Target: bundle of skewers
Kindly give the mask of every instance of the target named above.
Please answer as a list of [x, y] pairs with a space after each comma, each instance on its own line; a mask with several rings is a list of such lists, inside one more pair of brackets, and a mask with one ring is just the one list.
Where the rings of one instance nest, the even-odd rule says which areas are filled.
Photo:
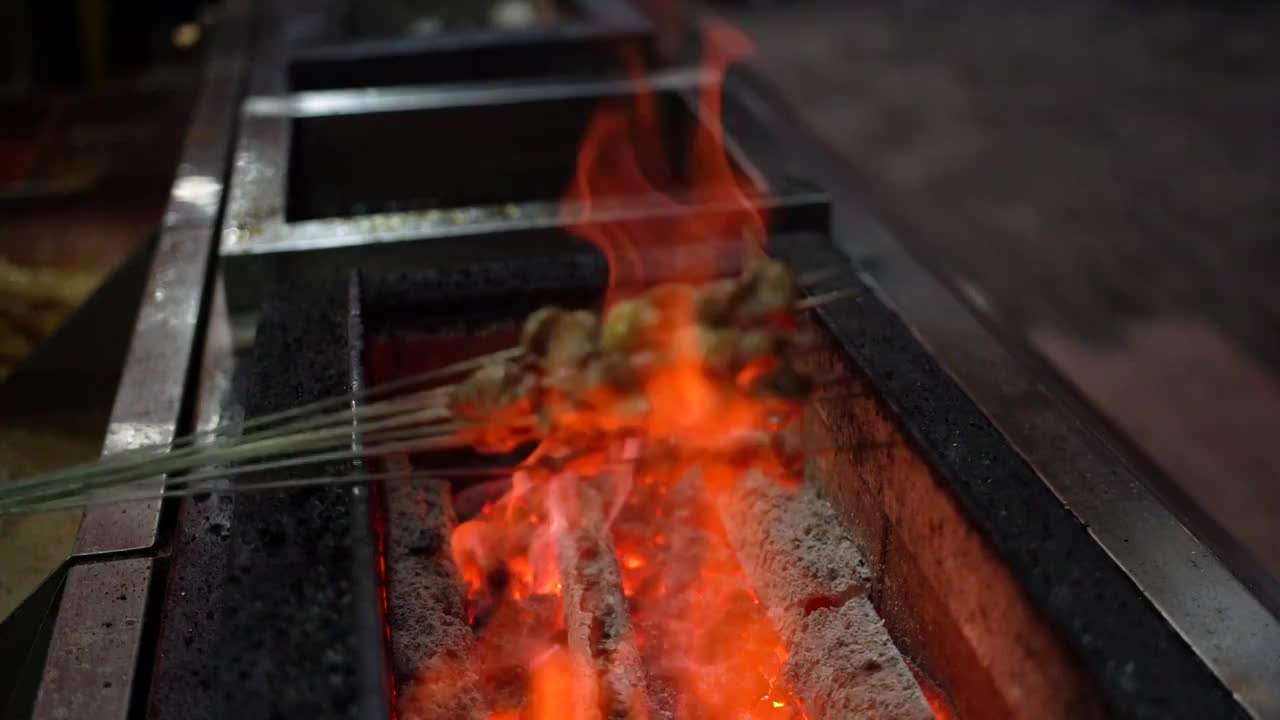
[[535, 475], [609, 453], [603, 450], [630, 439], [644, 439], [653, 459], [678, 442], [682, 452], [745, 453], [777, 445], [778, 430], [798, 416], [814, 384], [798, 365], [805, 342], [797, 321], [803, 311], [848, 293], [800, 299], [797, 281], [782, 263], [758, 259], [739, 276], [699, 285], [668, 283], [612, 304], [604, 313], [545, 308], [528, 317], [516, 347], [338, 397], [198, 433], [168, 443], [111, 454], [98, 461], [0, 484], [0, 514], [61, 510], [99, 504], [315, 485], [510, 472], [516, 468], [436, 468], [427, 473], [377, 473], [264, 480], [271, 471], [350, 459], [470, 448], [497, 455], [534, 442], [538, 448], [520, 467]]

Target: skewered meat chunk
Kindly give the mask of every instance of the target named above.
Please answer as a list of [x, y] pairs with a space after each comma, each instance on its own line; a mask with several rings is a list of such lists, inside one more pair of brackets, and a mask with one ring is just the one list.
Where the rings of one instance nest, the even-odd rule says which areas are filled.
[[531, 438], [529, 419], [537, 405], [538, 388], [536, 376], [509, 362], [501, 362], [483, 367], [455, 387], [449, 400], [449, 409], [454, 418], [470, 426], [467, 432], [470, 440], [478, 449], [491, 452], [508, 452]]
[[477, 371], [465, 381], [456, 386], [450, 400], [450, 411], [456, 419], [473, 422], [483, 422], [494, 414], [514, 405], [532, 404], [536, 388], [536, 378], [510, 362], [501, 362], [485, 366]]
[[699, 340], [703, 361], [709, 370], [735, 379], [746, 369], [753, 367], [758, 369], [752, 376], [759, 376], [779, 364], [785, 364], [784, 352], [789, 344], [783, 333], [775, 329], [763, 328], [708, 327], [699, 327]]
[[596, 314], [589, 311], [571, 311], [555, 307], [546, 307], [538, 310], [527, 319], [522, 329], [521, 344], [529, 358], [544, 365], [568, 365], [577, 364], [596, 351], [599, 344], [599, 322]]
[[717, 281], [701, 288], [697, 296], [697, 312], [699, 323], [716, 326], [735, 325], [740, 327], [765, 321], [776, 315], [790, 311], [797, 298], [797, 288], [794, 279], [785, 265], [777, 261], [764, 259], [756, 262], [747, 268], [741, 277]]
[[742, 281], [743, 295], [736, 309], [736, 319], [740, 322], [756, 322], [791, 310], [797, 298], [797, 288], [791, 273], [782, 263], [771, 260], [763, 260], [749, 268]]
[[546, 346], [558, 320], [567, 311], [556, 307], [545, 307], [536, 311], [527, 318], [522, 328], [521, 345], [527, 352], [534, 356], [540, 357], [545, 351]]
[[[796, 346], [793, 312], [798, 289], [785, 265], [766, 259], [753, 264], [740, 277], [698, 286], [668, 283], [612, 305], [602, 317], [592, 312], [544, 308], [531, 315], [522, 328], [523, 359], [517, 364], [506, 363], [477, 371], [456, 389], [450, 403], [455, 418], [465, 423], [506, 428], [474, 432], [486, 437], [485, 446], [502, 447], [518, 440], [581, 437], [587, 434], [632, 434], [645, 432], [655, 382], [674, 368], [702, 373], [728, 398], [747, 393], [765, 401], [763, 417], [792, 417], [795, 403], [807, 396], [812, 383], [796, 368], [791, 356]], [[680, 432], [678, 420], [670, 430]]]
[[699, 342], [702, 359], [708, 368], [720, 374], [731, 375], [739, 368], [738, 339], [738, 333], [731, 329], [724, 329], [701, 327], [699, 331]]
[[736, 355], [742, 366], [773, 354], [777, 352], [780, 338], [774, 333], [767, 330], [757, 328], [743, 331], [738, 335], [735, 349]]
[[657, 312], [653, 306], [643, 298], [632, 298], [617, 302], [607, 311], [601, 337], [601, 349], [606, 352], [625, 352], [637, 350], [648, 342], [657, 328], [659, 321]]
[[740, 279], [732, 278], [713, 282], [702, 288], [698, 294], [696, 304], [697, 320], [704, 325], [726, 325], [732, 322], [735, 308], [740, 290]]

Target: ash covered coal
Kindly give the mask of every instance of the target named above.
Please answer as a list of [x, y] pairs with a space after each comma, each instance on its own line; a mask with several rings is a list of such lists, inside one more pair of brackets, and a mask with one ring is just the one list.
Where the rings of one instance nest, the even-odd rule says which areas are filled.
[[839, 606], [817, 609], [800, 619], [784, 673], [786, 679], [803, 699], [811, 715], [816, 718], [878, 718], [898, 720], [933, 720], [934, 716], [919, 686], [870, 603], [863, 598], [855, 598]]
[[894, 644], [866, 593], [869, 584], [866, 566], [853, 539], [830, 505], [811, 484], [795, 489], [782, 487], [762, 474], [752, 472], [718, 498], [718, 508], [729, 538], [789, 651], [783, 675], [814, 718], [891, 718], [895, 720], [929, 720], [934, 716], [914, 676]]
[[[465, 661], [475, 646], [461, 578], [452, 558], [448, 540], [455, 524], [447, 482], [428, 479], [409, 482], [394, 482], [386, 484], [387, 562], [388, 621], [399, 716], [408, 720], [483, 718], [479, 682]], [[395, 458], [387, 466], [406, 473], [410, 471], [409, 462]]]
[[572, 492], [576, 499], [573, 517], [567, 518], [565, 530], [557, 536], [557, 556], [563, 589], [562, 594], [569, 648], [588, 665], [588, 670], [598, 681], [597, 705], [604, 720], [621, 720], [649, 714], [644, 667], [632, 633], [629, 608], [613, 543], [609, 537], [605, 503], [595, 491], [576, 482], [576, 478], [559, 478], [554, 482], [577, 484], [572, 488], [553, 488]]

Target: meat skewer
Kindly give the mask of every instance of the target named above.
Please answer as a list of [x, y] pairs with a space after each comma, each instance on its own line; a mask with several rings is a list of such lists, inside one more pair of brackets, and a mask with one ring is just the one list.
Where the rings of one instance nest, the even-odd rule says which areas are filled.
[[492, 364], [478, 370], [455, 387], [447, 403], [453, 417], [476, 428], [468, 437], [481, 449], [501, 453], [533, 438], [578, 448], [602, 436], [653, 435], [654, 389], [675, 373], [692, 373], [704, 379], [730, 405], [734, 397], [749, 398], [765, 411], [752, 417], [764, 425], [749, 429], [773, 430], [770, 421], [793, 414], [812, 389], [812, 381], [797, 367], [797, 350], [803, 345], [796, 325], [797, 285], [782, 264], [765, 259], [740, 276], [699, 287], [675, 284], [660, 285], [639, 296], [616, 303], [601, 317], [592, 312], [545, 308], [530, 316], [523, 328], [520, 359]]
[[[482, 364], [516, 356], [521, 349], [515, 348], [346, 395], [311, 403], [277, 413], [203, 431], [177, 439], [172, 444], [144, 446], [116, 453], [98, 460], [0, 484], [0, 514], [40, 511], [55, 503], [79, 506], [100, 502], [119, 502], [138, 481], [147, 481], [151, 499], [164, 496], [176, 488], [150, 482], [160, 475], [178, 473], [208, 466], [304, 452], [319, 452], [330, 446], [349, 446], [352, 422], [360, 419], [374, 432], [392, 428], [417, 427], [423, 440], [453, 430], [448, 425], [449, 415], [444, 405], [451, 386], [422, 390], [423, 383], [459, 374]], [[230, 467], [218, 473], [225, 476], [247, 472], [242, 468]], [[359, 400], [385, 398], [366, 405], [358, 405]]]
[[[811, 391], [813, 381], [796, 367], [795, 355], [805, 345], [794, 323], [796, 313], [827, 297], [797, 300], [797, 283], [780, 263], [762, 260], [740, 276], [699, 286], [667, 284], [614, 305], [603, 315], [546, 308], [527, 319], [521, 346], [368, 389], [358, 396], [333, 398], [179, 439], [170, 447], [152, 446], [126, 451], [95, 462], [4, 484], [0, 491], [0, 513], [26, 512], [47, 507], [134, 499], [129, 487], [154, 476], [263, 456], [314, 452], [334, 434], [346, 434], [353, 416], [376, 422], [401, 422], [420, 414], [424, 439], [458, 428], [456, 446], [471, 445], [483, 451], [504, 452], [531, 440], [549, 441], [548, 449], [589, 445], [604, 438], [643, 435], [652, 430], [651, 385], [674, 365], [689, 365], [711, 378], [722, 395], [748, 394], [769, 410], [759, 418], [766, 426], [741, 429], [773, 432], [775, 420], [791, 415]], [[476, 369], [462, 382], [422, 390], [423, 384]], [[228, 476], [244, 472], [232, 466], [219, 474]], [[374, 397], [388, 398], [368, 405], [354, 404]], [[170, 489], [152, 488], [161, 497]]]

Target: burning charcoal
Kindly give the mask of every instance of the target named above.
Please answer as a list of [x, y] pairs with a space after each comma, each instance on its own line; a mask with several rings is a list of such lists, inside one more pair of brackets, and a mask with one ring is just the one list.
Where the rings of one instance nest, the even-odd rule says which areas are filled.
[[573, 504], [557, 539], [557, 556], [562, 586], [562, 600], [570, 650], [589, 666], [589, 671], [599, 682], [598, 692], [602, 718], [609, 720], [646, 716], [648, 702], [643, 664], [632, 634], [628, 608], [613, 544], [608, 537], [605, 503], [592, 487], [568, 475], [556, 478], [562, 503]]
[[858, 548], [832, 508], [811, 485], [795, 490], [785, 488], [759, 473], [751, 473], [719, 499], [718, 506], [723, 523], [744, 568], [790, 651], [783, 674], [813, 716], [823, 718], [868, 717], [902, 720], [926, 720], [934, 717], [913, 675], [889, 637], [865, 592], [869, 581]]
[[[783, 488], [762, 473], [750, 472], [719, 499], [718, 506], [727, 531], [749, 576], [765, 575], [770, 579], [764, 586], [757, 585], [757, 591], [773, 613], [799, 611], [812, 606], [817, 597], [829, 598], [828, 605], [838, 605], [848, 598], [865, 594], [869, 579], [856, 545], [830, 505], [810, 485], [794, 490]], [[786, 635], [792, 631], [781, 624], [779, 629]]]

